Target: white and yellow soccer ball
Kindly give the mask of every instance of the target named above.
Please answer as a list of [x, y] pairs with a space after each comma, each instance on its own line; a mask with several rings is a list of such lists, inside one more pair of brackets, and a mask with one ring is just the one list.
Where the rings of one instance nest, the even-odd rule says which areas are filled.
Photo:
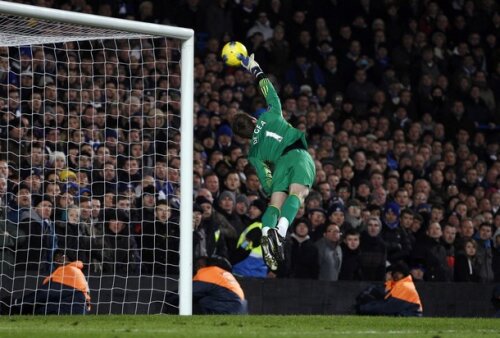
[[235, 67], [241, 65], [241, 60], [237, 57], [241, 54], [247, 58], [248, 54], [246, 47], [241, 43], [237, 41], [230, 41], [224, 45], [223, 50], [222, 48], [221, 56], [223, 60], [226, 65]]

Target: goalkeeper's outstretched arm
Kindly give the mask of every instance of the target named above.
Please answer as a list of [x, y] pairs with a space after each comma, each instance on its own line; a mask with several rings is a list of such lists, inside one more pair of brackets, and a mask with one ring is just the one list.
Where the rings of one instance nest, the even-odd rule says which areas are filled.
[[282, 114], [281, 109], [281, 104], [279, 98], [273, 85], [254, 58], [254, 54], [251, 54], [248, 58], [240, 54], [239, 57], [242, 66], [255, 76], [259, 84], [259, 87], [263, 96], [264, 96], [269, 107], [267, 111], [276, 113], [280, 115]]

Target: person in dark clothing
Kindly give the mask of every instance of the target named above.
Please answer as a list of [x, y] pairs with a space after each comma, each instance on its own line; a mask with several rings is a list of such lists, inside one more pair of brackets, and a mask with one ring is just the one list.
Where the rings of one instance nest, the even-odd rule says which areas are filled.
[[147, 186], [142, 189], [142, 193], [141, 197], [137, 199], [136, 204], [136, 209], [131, 213], [133, 218], [138, 220], [147, 221], [151, 222], [155, 220], [155, 206], [156, 198], [158, 191], [154, 186]]
[[220, 195], [217, 202], [216, 209], [236, 230], [238, 236], [243, 231], [245, 227], [239, 216], [235, 211], [236, 200], [236, 196], [232, 192], [225, 190]]
[[77, 206], [72, 206], [67, 209], [67, 221], [56, 221], [55, 231], [57, 239], [58, 248], [63, 251], [68, 261], [81, 261], [85, 264], [89, 263], [88, 259], [90, 248], [90, 237], [85, 234], [79, 222], [80, 210]]
[[411, 254], [410, 260], [412, 261], [414, 265], [421, 264], [425, 268], [424, 281], [451, 281], [452, 272], [447, 262], [447, 253], [445, 248], [440, 241], [442, 234], [440, 223], [434, 222], [429, 225], [425, 236], [418, 239], [415, 247]]
[[306, 218], [301, 218], [295, 220], [292, 224], [292, 232], [289, 239], [285, 243], [285, 267], [284, 271], [278, 271], [278, 276], [281, 277], [297, 278], [302, 279], [317, 279], [319, 274], [318, 257], [318, 251], [313, 241], [309, 236], [309, 232], [311, 228], [310, 221]]
[[360, 272], [360, 279], [368, 281], [383, 281], [385, 277], [385, 269], [387, 257], [387, 250], [386, 245], [380, 234], [381, 230], [381, 223], [378, 217], [372, 215], [367, 222], [367, 230], [361, 234], [360, 241], [360, 252], [359, 256]]
[[389, 275], [385, 285], [386, 293], [385, 298], [378, 300], [370, 301], [366, 303], [357, 305], [357, 313], [367, 315], [410, 316], [422, 316], [423, 312], [422, 304], [408, 267], [403, 261], [392, 265], [388, 269]]
[[[199, 204], [203, 209], [202, 220], [200, 226], [205, 232], [207, 254], [211, 254], [210, 253], [225, 257], [229, 259], [230, 253], [230, 248], [232, 249], [236, 246], [238, 235], [234, 227], [228, 222], [226, 218], [217, 211], [214, 208], [211, 201], [202, 196], [199, 196], [195, 199], [195, 203]], [[201, 253], [196, 255], [201, 256]]]
[[179, 224], [176, 216], [173, 214], [172, 209], [166, 200], [161, 200], [156, 202], [155, 213], [155, 218], [154, 222], [148, 221], [143, 222], [141, 241], [141, 253], [143, 272], [148, 273], [155, 273], [164, 274], [168, 266], [168, 274], [178, 274], [178, 265], [179, 259], [178, 255], [179, 245]]
[[492, 225], [488, 223], [481, 223], [477, 232], [473, 237], [477, 244], [477, 258], [479, 261], [480, 268], [479, 270], [479, 274], [481, 282], [486, 283], [494, 281], [493, 262], [493, 252], [494, 244], [492, 239], [493, 237], [493, 232]]
[[389, 202], [386, 206], [382, 216], [383, 224], [381, 235], [387, 247], [388, 262], [393, 263], [402, 260], [407, 260], [411, 250], [411, 244], [405, 231], [401, 228], [399, 220], [400, 212], [400, 206], [395, 202]]
[[32, 200], [32, 196], [31, 189], [28, 185], [22, 183], [14, 186], [12, 193], [12, 197], [9, 202], [6, 208], [7, 212], [7, 219], [12, 222], [16, 224], [20, 222], [20, 217], [27, 212], [28, 214], [31, 207]]
[[21, 272], [24, 271], [35, 271], [41, 274], [49, 274], [52, 270], [53, 256], [54, 252], [57, 248], [57, 241], [55, 231], [55, 224], [51, 221], [51, 217], [53, 208], [52, 199], [48, 196], [33, 195], [32, 198], [34, 207], [30, 210], [23, 213], [20, 217], [19, 228], [20, 232], [26, 236], [21, 242], [23, 246], [17, 248], [18, 253], [16, 259], [16, 270]]
[[473, 85], [471, 88], [469, 97], [465, 104], [468, 117], [473, 120], [476, 126], [480, 126], [487, 127], [485, 126], [494, 127], [494, 116], [490, 113], [489, 109], [484, 101], [481, 97], [480, 89], [477, 85]]
[[455, 264], [454, 269], [454, 280], [458, 282], [480, 282], [479, 271], [479, 262], [476, 256], [477, 250], [477, 245], [476, 241], [472, 239], [469, 239], [464, 242], [464, 247], [460, 254], [456, 256]]
[[471, 135], [474, 129], [474, 124], [473, 120], [471, 120], [466, 112], [465, 106], [463, 101], [457, 98], [452, 104], [449, 113], [444, 117], [444, 122], [446, 133], [447, 138], [453, 138], [457, 135], [459, 130], [463, 129], [469, 132]]
[[443, 228], [443, 235], [441, 239], [441, 242], [445, 248], [447, 256], [447, 262], [450, 269], [454, 270], [456, 256], [455, 253], [455, 242], [457, 229], [453, 225], [449, 224], [445, 224]]
[[205, 250], [208, 256], [216, 255], [222, 257], [229, 258], [229, 251], [227, 245], [226, 232], [222, 228], [222, 227], [217, 220], [222, 218], [213, 217], [213, 207], [209, 200], [201, 196], [196, 198], [195, 205], [199, 205], [202, 211], [200, 224], [196, 231], [198, 232], [197, 236], [200, 235], [199, 240], [202, 236], [205, 242], [204, 245], [195, 246], [195, 256], [203, 256]]
[[130, 236], [129, 225], [129, 220], [127, 216], [122, 210], [113, 209], [109, 209], [105, 211], [104, 220], [104, 230], [102, 254], [102, 258], [103, 273], [108, 274], [129, 275], [138, 272], [140, 257], [137, 250], [137, 245], [134, 237]]
[[359, 264], [360, 250], [359, 248], [360, 244], [360, 233], [355, 229], [349, 229], [344, 235], [344, 239], [341, 245], [342, 251], [342, 264], [341, 269], [339, 275], [339, 280], [359, 280], [360, 278]]
[[193, 258], [196, 259], [199, 257], [206, 256], [207, 254], [207, 239], [206, 235], [205, 230], [201, 225], [202, 221], [203, 209], [199, 204], [195, 203], [193, 206]]

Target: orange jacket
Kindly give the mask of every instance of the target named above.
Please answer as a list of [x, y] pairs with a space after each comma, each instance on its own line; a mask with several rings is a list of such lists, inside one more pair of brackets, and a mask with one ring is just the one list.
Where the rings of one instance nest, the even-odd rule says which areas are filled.
[[83, 263], [80, 261], [75, 261], [59, 267], [49, 276], [44, 279], [43, 284], [45, 285], [50, 281], [62, 284], [71, 287], [80, 291], [84, 294], [88, 304], [90, 304], [91, 299], [89, 293], [89, 287], [85, 276], [81, 270], [83, 269]]
[[411, 275], [409, 275], [398, 281], [390, 281], [386, 282], [386, 289], [387, 293], [385, 299], [392, 297], [409, 303], [417, 304], [421, 313], [423, 309], [422, 304]]
[[241, 300], [245, 299], [244, 293], [239, 284], [232, 274], [225, 270], [215, 266], [210, 266], [199, 269], [195, 276], [194, 275], [193, 281], [197, 281], [211, 283], [219, 286], [229, 290], [236, 294]]

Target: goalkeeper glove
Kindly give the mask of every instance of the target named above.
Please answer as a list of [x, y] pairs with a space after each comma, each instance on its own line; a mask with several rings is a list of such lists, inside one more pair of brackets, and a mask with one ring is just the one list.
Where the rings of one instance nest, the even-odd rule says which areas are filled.
[[242, 55], [244, 54], [239, 54], [238, 57], [241, 61], [241, 65], [250, 72], [257, 78], [259, 75], [263, 75], [263, 72], [259, 65], [254, 59], [254, 54], [252, 53], [249, 57]]

